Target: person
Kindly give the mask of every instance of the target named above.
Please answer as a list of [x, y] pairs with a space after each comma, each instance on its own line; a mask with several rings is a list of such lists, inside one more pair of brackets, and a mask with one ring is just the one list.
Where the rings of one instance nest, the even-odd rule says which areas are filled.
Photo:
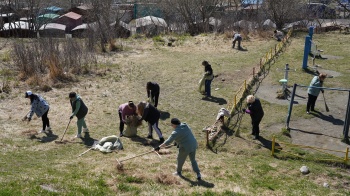
[[32, 91], [26, 91], [25, 94], [25, 98], [31, 99], [30, 100], [31, 108], [27, 115], [22, 119], [24, 120], [31, 121], [32, 117], [34, 114], [34, 112], [37, 116], [42, 118], [42, 130], [39, 131], [39, 133], [43, 133], [46, 131], [47, 131], [51, 132], [50, 123], [48, 116], [48, 114], [50, 107], [47, 101], [39, 95], [37, 94], [32, 93]]
[[241, 50], [242, 49], [241, 44], [242, 39], [241, 34], [234, 32], [233, 36], [232, 47], [233, 49], [235, 46], [236, 42], [238, 42], [238, 50]]
[[149, 132], [147, 138], [152, 139], [153, 139], [152, 133], [154, 128], [159, 138], [159, 142], [162, 143], [164, 142], [164, 139], [161, 131], [158, 126], [158, 124], [160, 117], [160, 112], [154, 106], [147, 102], [141, 101], [137, 106], [137, 112], [140, 117], [141, 115], [140, 121], [144, 120], [149, 123], [148, 124]]
[[70, 117], [70, 121], [75, 116], [76, 116], [78, 120], [77, 121], [78, 132], [75, 138], [82, 138], [81, 134], [82, 132], [82, 127], [84, 133], [88, 133], [89, 131], [87, 127], [86, 123], [84, 119], [88, 112], [88, 108], [84, 103], [80, 96], [74, 92], [70, 92], [69, 94], [70, 102], [72, 109], [72, 113]]
[[213, 70], [211, 66], [207, 61], [203, 61], [202, 64], [205, 68], [204, 70], [205, 74], [205, 88], [206, 98], [211, 97], [211, 83], [214, 77], [213, 72]]
[[281, 41], [283, 37], [284, 36], [282, 31], [276, 30], [274, 30], [274, 37], [278, 40], [276, 41]]
[[308, 95], [308, 98], [306, 110], [307, 114], [309, 114], [311, 108], [311, 111], [315, 111], [315, 104], [318, 96], [320, 92], [324, 93], [324, 90], [319, 88], [312, 88], [315, 87], [322, 87], [323, 85], [324, 79], [325, 79], [327, 75], [323, 73], [321, 73], [317, 76], [314, 76], [309, 86], [310, 86], [307, 91]]
[[158, 84], [155, 82], [147, 82], [146, 86], [147, 94], [147, 95], [150, 100], [154, 100], [154, 107], [156, 107], [157, 109], [158, 102], [160, 91], [160, 89], [159, 84]]
[[120, 129], [120, 137], [124, 136], [123, 135], [124, 125], [126, 121], [127, 116], [137, 115], [136, 112], [136, 107], [133, 102], [134, 101], [128, 101], [130, 102], [126, 103], [120, 105], [118, 110], [120, 122], [119, 131]]
[[163, 143], [154, 149], [155, 151], [159, 151], [161, 147], [166, 147], [172, 143], [174, 140], [178, 146], [177, 165], [176, 172], [173, 174], [181, 177], [182, 173], [182, 168], [187, 157], [188, 156], [189, 156], [192, 166], [193, 171], [196, 172], [198, 181], [199, 180], [201, 180], [201, 174], [195, 156], [196, 158], [197, 141], [192, 132], [191, 128], [185, 123], [181, 123], [179, 119], [175, 118], [171, 118], [171, 125], [174, 129], [169, 138]]
[[260, 100], [252, 95], [249, 95], [248, 94], [246, 102], [247, 100], [248, 109], [243, 109], [244, 112], [250, 114], [252, 127], [252, 133], [250, 133], [256, 137], [253, 139], [259, 139], [259, 134], [260, 132], [259, 125], [264, 115], [264, 113]]

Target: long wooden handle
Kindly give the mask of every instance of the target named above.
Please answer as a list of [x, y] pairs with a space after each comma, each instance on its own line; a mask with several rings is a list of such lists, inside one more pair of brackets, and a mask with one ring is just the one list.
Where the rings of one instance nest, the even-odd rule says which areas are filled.
[[135, 156], [130, 158], [125, 159], [120, 161], [121, 162], [132, 159], [137, 157], [142, 156], [146, 154], [148, 154], [154, 152], [154, 150], [153, 150], [146, 152]]

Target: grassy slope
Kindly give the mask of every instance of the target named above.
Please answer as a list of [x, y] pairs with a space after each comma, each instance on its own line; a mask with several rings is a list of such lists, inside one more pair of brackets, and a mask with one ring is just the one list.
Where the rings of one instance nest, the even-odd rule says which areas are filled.
[[[344, 194], [349, 192], [347, 184], [350, 180], [348, 170], [316, 162], [287, 158], [276, 159], [270, 156], [270, 151], [257, 142], [252, 141], [249, 136], [250, 125], [249, 117], [245, 116], [241, 124], [241, 138], [226, 134], [218, 140], [213, 152], [205, 148], [205, 134], [201, 131], [204, 126], [211, 125], [215, 120], [217, 111], [228, 103], [234, 93], [251, 72], [251, 67], [257, 65], [261, 56], [275, 44], [274, 40], [265, 41], [252, 38], [249, 42], [243, 42], [243, 47], [247, 48], [248, 52], [240, 52], [230, 49], [230, 40], [210, 35], [189, 38], [181, 45], [174, 47], [153, 46], [152, 40], [123, 41], [135, 50], [107, 56], [101, 64], [108, 64], [108, 68], [101, 66], [97, 71], [106, 70], [106, 75], [101, 77], [89, 76], [82, 77], [79, 83], [42, 94], [51, 104], [49, 116], [54, 132], [60, 138], [67, 123], [70, 110], [67, 95], [72, 90], [79, 92], [89, 107], [90, 111], [87, 120], [93, 138], [97, 139], [118, 132], [117, 106], [131, 99], [137, 102], [145, 99], [145, 83], [150, 80], [160, 82], [161, 92], [159, 109], [163, 112], [160, 126], [166, 138], [172, 130], [167, 124], [172, 117], [177, 117], [186, 122], [191, 126], [200, 144], [197, 156], [198, 163], [203, 174], [204, 182], [197, 184], [189, 162], [185, 162], [184, 171], [185, 180], [176, 178], [170, 175], [175, 169], [177, 148], [167, 149], [161, 161], [155, 154], [150, 154], [124, 162], [124, 171], [117, 171], [115, 158], [122, 159], [146, 152], [156, 146], [156, 142], [148, 143], [141, 139], [135, 141], [122, 137], [125, 150], [111, 154], [103, 154], [94, 150], [79, 158], [77, 156], [86, 149], [84, 145], [76, 142], [67, 144], [41, 143], [21, 135], [22, 131], [39, 129], [42, 120], [36, 118], [28, 125], [18, 121], [29, 108], [27, 101], [22, 98], [23, 92], [28, 88], [23, 85], [14, 89], [11, 95], [6, 95], [1, 101], [0, 136], [0, 164], [0, 195], [116, 195], [183, 195], [192, 194], [211, 195], [215, 194], [230, 195], [234, 193], [252, 195], [299, 195]], [[284, 74], [276, 70], [276, 66], [280, 67], [287, 62], [302, 75], [301, 66], [304, 35], [297, 35], [284, 54], [279, 57], [265, 82], [276, 83]], [[213, 94], [222, 104], [202, 100], [197, 90], [197, 83], [203, 71], [202, 60], [208, 60], [213, 66], [215, 74], [219, 74], [219, 79], [214, 80], [212, 86]], [[328, 54], [347, 57], [346, 48], [349, 44], [346, 35], [315, 35], [315, 39], [320, 40], [320, 48], [329, 50]], [[268, 103], [263, 100], [266, 112], [279, 111], [262, 122], [264, 138], [272, 138], [266, 126], [283, 122], [286, 107]], [[340, 80], [332, 80], [331, 85], [347, 87], [349, 70], [347, 66], [348, 58], [331, 61], [330, 66], [344, 74]], [[313, 169], [311, 174], [304, 176], [300, 174], [299, 168], [306, 164]], [[76, 126], [74, 120], [64, 138], [71, 139], [74, 135]], [[146, 122], [139, 130], [139, 135], [144, 138], [147, 134]], [[60, 193], [49, 192], [41, 188], [40, 185], [51, 187]], [[310, 79], [296, 78], [298, 82], [307, 83]], [[323, 182], [328, 182], [332, 188], [322, 188]], [[279, 139], [286, 140], [290, 139], [279, 135]], [[214, 91], [215, 87], [221, 90]]]

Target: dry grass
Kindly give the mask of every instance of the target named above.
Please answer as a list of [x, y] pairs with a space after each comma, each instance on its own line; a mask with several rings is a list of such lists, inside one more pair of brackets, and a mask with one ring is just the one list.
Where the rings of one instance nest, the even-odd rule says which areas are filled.
[[[218, 110], [232, 100], [232, 96], [242, 83], [252, 73], [252, 67], [257, 66], [260, 58], [276, 43], [273, 39], [265, 40], [258, 37], [250, 37], [249, 41], [243, 40], [242, 45], [249, 50], [245, 52], [231, 49], [231, 39], [220, 35], [202, 35], [194, 37], [188, 37], [174, 47], [155, 45], [151, 39], [121, 40], [130, 50], [99, 57], [100, 65], [97, 71], [83, 77], [77, 76], [79, 80], [71, 84], [63, 85], [48, 92], [39, 92], [51, 105], [49, 116], [54, 134], [60, 139], [68, 122], [71, 111], [67, 93], [74, 91], [81, 95], [89, 110], [86, 120], [92, 138], [97, 139], [119, 133], [119, 119], [117, 111], [119, 105], [132, 99], [136, 103], [147, 99], [145, 87], [147, 81], [157, 81], [161, 88], [159, 104], [158, 108], [161, 112], [160, 128], [167, 139], [172, 130], [168, 125], [170, 119], [176, 117], [190, 125], [199, 143], [197, 154], [197, 160], [203, 176], [203, 182], [197, 182], [189, 161], [185, 163], [183, 170], [184, 179], [171, 176], [176, 167], [177, 148], [173, 147], [159, 151], [162, 158], [152, 153], [123, 162], [118, 166], [116, 158], [120, 161], [148, 151], [158, 145], [158, 137], [154, 132], [154, 140], [146, 139], [148, 132], [147, 124], [138, 127], [138, 138], [121, 138], [124, 149], [116, 153], [104, 154], [95, 150], [77, 159], [78, 154], [87, 149], [83, 141], [77, 140], [71, 141], [77, 130], [74, 118], [68, 129], [63, 146], [52, 142], [40, 143], [20, 134], [25, 130], [39, 130], [41, 126], [41, 119], [34, 119], [28, 124], [19, 121], [29, 109], [29, 101], [23, 98], [23, 92], [31, 89], [23, 83], [10, 94], [1, 99], [0, 128], [0, 139], [2, 168], [0, 170], [0, 193], [10, 193], [19, 195], [26, 191], [27, 195], [54, 194], [39, 187], [46, 185], [64, 195], [191, 195], [231, 195], [235, 194], [258, 195], [293, 195], [344, 194], [349, 189], [344, 185], [349, 178], [349, 173], [341, 168], [289, 158], [281, 159], [271, 157], [267, 144], [251, 140], [249, 133], [250, 127], [249, 116], [244, 116], [240, 125], [234, 130], [227, 132], [217, 139], [211, 149], [206, 148], [206, 136], [202, 129], [214, 123]], [[203, 100], [197, 89], [198, 81], [204, 71], [201, 63], [204, 59], [212, 64], [216, 77], [212, 84], [213, 100]], [[279, 124], [285, 113], [286, 107], [268, 103], [263, 101], [266, 111], [269, 115], [262, 123], [262, 134], [268, 143], [273, 133], [268, 130], [272, 124]], [[303, 163], [314, 169], [310, 176], [301, 176], [298, 170]], [[320, 184], [322, 180], [338, 182], [329, 189], [323, 188]], [[296, 48], [295, 43], [300, 44], [303, 37], [294, 39], [288, 51]], [[236, 129], [241, 129], [240, 138], [232, 135]], [[280, 73], [271, 73], [277, 79]], [[273, 83], [270, 77], [263, 81]]]

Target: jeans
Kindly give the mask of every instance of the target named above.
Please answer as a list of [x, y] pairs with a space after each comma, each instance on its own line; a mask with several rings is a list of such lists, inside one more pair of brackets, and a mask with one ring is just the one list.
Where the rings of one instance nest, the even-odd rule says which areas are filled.
[[211, 84], [212, 80], [205, 80], [205, 88], [206, 96], [211, 96]]

